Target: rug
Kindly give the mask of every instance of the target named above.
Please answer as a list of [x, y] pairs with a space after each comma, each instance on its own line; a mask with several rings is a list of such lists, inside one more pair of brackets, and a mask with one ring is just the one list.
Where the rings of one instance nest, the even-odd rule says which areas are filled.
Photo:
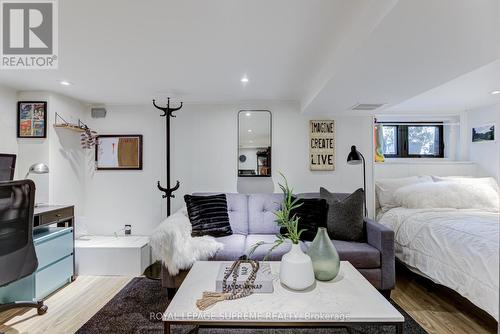
[[[86, 323], [76, 332], [80, 334], [123, 333], [137, 334], [148, 333], [163, 333], [163, 324], [160, 317], [167, 307], [168, 301], [166, 294], [162, 289], [160, 281], [140, 277], [132, 280]], [[311, 334], [315, 333], [326, 334], [391, 334], [396, 332], [394, 326], [367, 326], [354, 327], [349, 330], [342, 328], [304, 329], [234, 329], [230, 328], [222, 329], [200, 329], [199, 334], [214, 334], [218, 333], [245, 334], [257, 333], [266, 334], [287, 334], [292, 333]], [[405, 318], [404, 333], [419, 334], [427, 333], [422, 327], [397, 305], [393, 304]], [[172, 334], [186, 334], [193, 328], [189, 326], [172, 326]]]

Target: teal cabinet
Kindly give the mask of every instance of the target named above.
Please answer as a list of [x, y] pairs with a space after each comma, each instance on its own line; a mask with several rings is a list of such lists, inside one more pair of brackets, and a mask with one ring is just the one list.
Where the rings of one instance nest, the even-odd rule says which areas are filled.
[[74, 274], [73, 265], [74, 252], [73, 233], [73, 227], [42, 227], [34, 230], [33, 238], [39, 265], [35, 273], [18, 281], [12, 283], [4, 287], [0, 288], [0, 303], [6, 303], [16, 301], [22, 301], [39, 300], [45, 297], [71, 281]]

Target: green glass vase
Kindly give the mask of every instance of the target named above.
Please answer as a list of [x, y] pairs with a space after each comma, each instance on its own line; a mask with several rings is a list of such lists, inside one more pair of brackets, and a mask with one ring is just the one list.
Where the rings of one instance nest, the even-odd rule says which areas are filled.
[[326, 228], [320, 226], [313, 241], [309, 247], [308, 254], [312, 261], [315, 278], [321, 281], [328, 281], [333, 279], [338, 275], [340, 267], [340, 261], [339, 256], [333, 244], [328, 235]]

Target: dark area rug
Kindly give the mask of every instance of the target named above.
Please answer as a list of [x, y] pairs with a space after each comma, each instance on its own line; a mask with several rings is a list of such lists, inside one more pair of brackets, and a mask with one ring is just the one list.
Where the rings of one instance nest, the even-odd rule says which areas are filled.
[[[152, 280], [145, 278], [135, 278], [76, 332], [80, 334], [123, 333], [163, 333], [163, 324], [161, 320], [161, 316], [168, 304], [166, 293], [161, 287], [161, 282], [157, 280]], [[329, 333], [342, 334], [387, 334], [396, 332], [394, 326], [359, 326], [348, 330], [343, 328], [319, 329], [235, 329], [228, 328], [224, 329], [200, 329], [199, 334], [214, 334], [218, 333], [245, 334], [255, 333], [270, 334], [281, 334], [296, 333], [309, 334], [316, 333], [325, 334]], [[394, 302], [393, 304], [405, 318], [404, 333], [423, 334], [428, 333]], [[172, 334], [186, 334], [193, 328], [189, 326], [172, 326]]]

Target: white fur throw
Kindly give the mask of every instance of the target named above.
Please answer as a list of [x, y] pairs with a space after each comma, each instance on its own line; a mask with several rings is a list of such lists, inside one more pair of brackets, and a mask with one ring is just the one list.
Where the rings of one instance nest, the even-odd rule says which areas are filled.
[[215, 238], [209, 236], [195, 237], [191, 237], [192, 227], [185, 210], [181, 209], [164, 220], [154, 231], [150, 242], [154, 258], [162, 261], [165, 265], [170, 275], [174, 276], [178, 274], [181, 269], [189, 269], [197, 260], [206, 260], [216, 254], [216, 252], [223, 248], [223, 244], [215, 240]]
[[400, 188], [395, 192], [394, 196], [399, 206], [412, 209], [427, 208], [445, 208], [468, 209], [481, 209], [491, 211], [499, 211], [499, 197], [495, 189], [488, 185], [480, 184], [467, 184], [455, 182], [433, 182], [429, 183], [422, 183], [405, 186]]

